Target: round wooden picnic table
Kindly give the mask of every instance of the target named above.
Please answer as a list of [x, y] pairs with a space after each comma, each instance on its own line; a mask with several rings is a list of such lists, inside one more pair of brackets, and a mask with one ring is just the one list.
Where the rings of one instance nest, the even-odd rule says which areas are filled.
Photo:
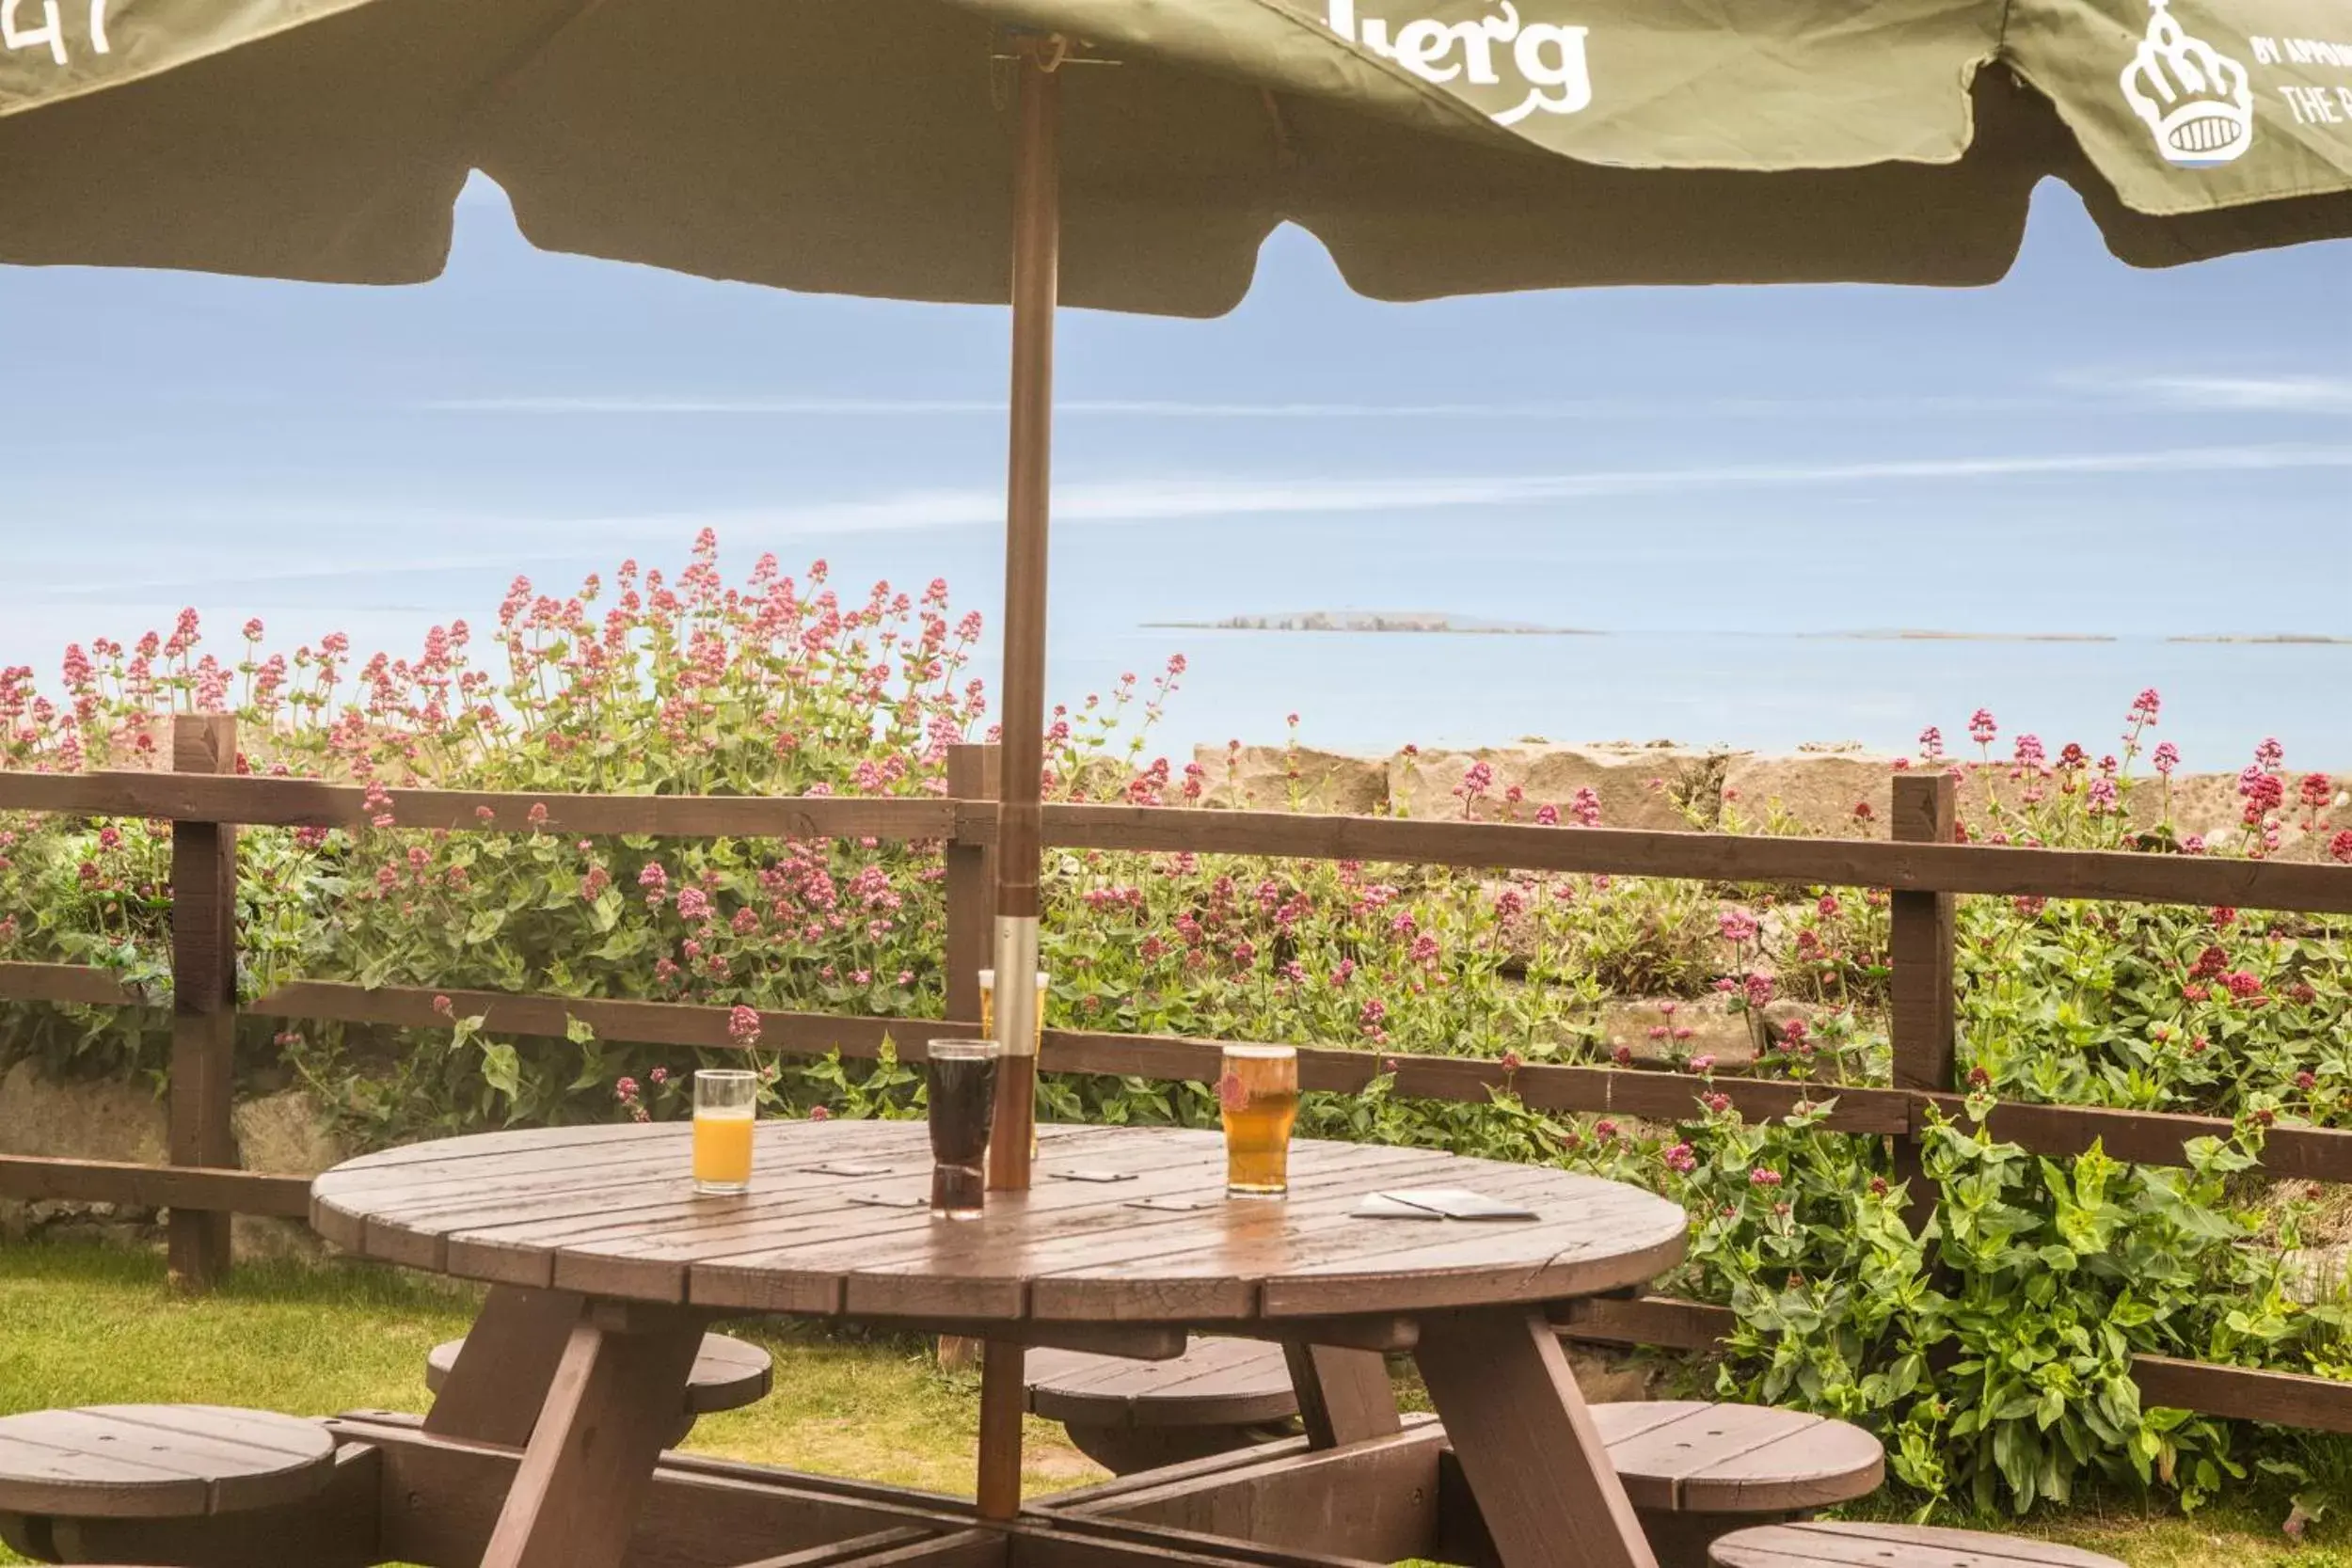
[[[496, 1285], [425, 1426], [429, 1434], [528, 1448], [483, 1560], [485, 1568], [616, 1566], [704, 1327], [714, 1317], [782, 1312], [1028, 1342], [1174, 1354], [1191, 1329], [1284, 1341], [1317, 1448], [1377, 1441], [1400, 1432], [1380, 1352], [1412, 1350], [1504, 1568], [1647, 1568], [1650, 1558], [1546, 1315], [1557, 1303], [1645, 1283], [1680, 1259], [1687, 1220], [1678, 1206], [1633, 1187], [1552, 1169], [1476, 1161], [1426, 1150], [1303, 1141], [1293, 1144], [1290, 1196], [1278, 1201], [1227, 1199], [1221, 1135], [1172, 1129], [1045, 1127], [1032, 1191], [992, 1195], [983, 1219], [951, 1223], [928, 1213], [929, 1144], [921, 1122], [762, 1122], [750, 1192], [723, 1198], [693, 1194], [683, 1124], [539, 1130], [415, 1145], [348, 1162], [315, 1181], [312, 1223], [331, 1242], [359, 1255]], [[1534, 1210], [1534, 1218], [1493, 1221], [1374, 1219], [1350, 1212], [1375, 1192], [1462, 1187]]]

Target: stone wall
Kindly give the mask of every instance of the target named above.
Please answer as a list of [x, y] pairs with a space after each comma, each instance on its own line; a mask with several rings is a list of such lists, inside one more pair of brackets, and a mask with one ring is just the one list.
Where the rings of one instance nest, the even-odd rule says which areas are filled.
[[[167, 1105], [150, 1086], [122, 1080], [54, 1080], [24, 1060], [0, 1075], [0, 1154], [149, 1164], [166, 1163], [169, 1149]], [[243, 1167], [278, 1174], [312, 1176], [349, 1157], [321, 1107], [307, 1090], [296, 1088], [238, 1101], [231, 1113]], [[157, 1212], [112, 1205], [50, 1201], [26, 1202], [0, 1198], [0, 1239], [18, 1240], [33, 1233], [76, 1232], [129, 1241], [151, 1240], [157, 1232]], [[240, 1257], [315, 1251], [318, 1243], [305, 1226], [265, 1217], [240, 1215], [232, 1221]]]
[[[1572, 746], [1542, 743], [1457, 751], [1408, 749], [1383, 757], [1275, 746], [1200, 747], [1194, 760], [1204, 772], [1204, 805], [1366, 815], [1387, 812], [1418, 819], [1458, 819], [1466, 813], [1462, 784], [1474, 764], [1486, 764], [1491, 780], [1473, 812], [1479, 820], [1532, 820], [1538, 806], [1551, 805], [1565, 814], [1581, 788], [1596, 793], [1605, 827], [1672, 830], [1725, 827], [1738, 831], [1790, 830], [1823, 836], [1885, 838], [1897, 758], [1845, 745], [1809, 747], [1785, 755], [1688, 747], [1663, 741]], [[2237, 774], [2178, 774], [2168, 784], [2144, 778], [2130, 797], [2136, 825], [2153, 826], [2169, 813], [2179, 833], [2202, 835], [2217, 848], [2231, 847], [2241, 829]], [[2287, 826], [2276, 859], [2318, 860], [2332, 833], [2352, 825], [2352, 811], [2340, 793], [2316, 835]], [[1969, 780], [1969, 786], [2014, 798], [2006, 771], [1994, 768]]]

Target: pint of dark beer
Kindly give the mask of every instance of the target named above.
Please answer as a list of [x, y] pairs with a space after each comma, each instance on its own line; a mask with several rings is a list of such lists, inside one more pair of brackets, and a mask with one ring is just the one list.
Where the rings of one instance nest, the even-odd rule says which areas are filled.
[[982, 1214], [986, 1183], [986, 1164], [993, 1117], [1000, 1047], [993, 1040], [936, 1040], [930, 1043], [928, 1067], [928, 1109], [930, 1136], [934, 1157], [930, 1207], [933, 1214], [958, 1220], [978, 1218]]

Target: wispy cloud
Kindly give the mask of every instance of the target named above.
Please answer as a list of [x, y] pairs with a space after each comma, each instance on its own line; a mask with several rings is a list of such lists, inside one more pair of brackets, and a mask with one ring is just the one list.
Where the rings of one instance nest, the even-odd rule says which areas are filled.
[[2296, 374], [2265, 376], [2185, 375], [2145, 377], [2135, 383], [2137, 388], [2170, 406], [2208, 411], [2352, 414], [2352, 377]]
[[[2062, 405], [2055, 399], [2006, 396], [1896, 396], [1844, 398], [1601, 398], [1542, 402], [1444, 402], [1412, 403], [1198, 401], [1134, 399], [1067, 399], [1056, 403], [1057, 416], [1224, 420], [1407, 420], [1548, 421], [1592, 419], [1851, 417], [2009, 412]], [[912, 417], [949, 415], [1003, 416], [1006, 405], [1002, 399], [872, 398], [820, 395], [505, 395], [430, 399], [414, 405], [421, 411], [529, 416], [682, 417]]]
[[[1489, 508], [1625, 496], [1876, 483], [1954, 483], [2010, 479], [2352, 468], [2352, 445], [2278, 445], [2163, 449], [2153, 451], [1780, 465], [1729, 465], [1521, 476], [1238, 478], [1076, 482], [1057, 486], [1053, 510], [1057, 522], [1102, 524], [1221, 516], [1261, 516]], [[827, 533], [976, 526], [1000, 522], [1004, 502], [1000, 490], [937, 487], [803, 505], [680, 514], [672, 518], [577, 519], [574, 528], [637, 531], [652, 522], [745, 528], [768, 533]]]

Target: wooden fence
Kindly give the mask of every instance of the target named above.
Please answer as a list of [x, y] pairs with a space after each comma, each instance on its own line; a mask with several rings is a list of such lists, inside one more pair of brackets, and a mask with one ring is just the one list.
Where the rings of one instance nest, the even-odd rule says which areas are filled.
[[[1043, 824], [1047, 846], [1888, 889], [1891, 900], [1891, 1086], [1837, 1085], [1826, 1130], [1893, 1137], [1901, 1168], [1916, 1172], [1916, 1143], [1931, 1111], [1957, 1111], [1954, 897], [1962, 893], [2217, 906], [2275, 911], [2352, 914], [2352, 867], [1954, 844], [1956, 780], [1928, 772], [1895, 777], [1891, 841], [1824, 840], [1111, 805], [1047, 804]], [[173, 1034], [169, 1084], [170, 1166], [0, 1156], [0, 1196], [107, 1201], [167, 1208], [174, 1276], [200, 1289], [229, 1266], [228, 1214], [306, 1215], [308, 1179], [235, 1170], [228, 1094], [236, 1014], [424, 1029], [446, 1026], [436, 995], [495, 1033], [560, 1037], [576, 1019], [608, 1040], [721, 1050], [732, 1048], [726, 1007], [298, 981], [240, 1006], [234, 997], [235, 826], [360, 828], [372, 815], [359, 786], [234, 776], [231, 720], [179, 718], [171, 773], [0, 774], [0, 810], [163, 819], [173, 823]], [[947, 1021], [762, 1013], [763, 1049], [872, 1057], [887, 1036], [925, 1037], [977, 1029], [977, 978], [990, 944], [993, 760], [987, 748], [958, 747], [944, 799], [720, 798], [393, 791], [392, 812], [402, 830], [941, 842], [946, 861]], [[2352, 1432], [2352, 1383], [2142, 1355], [2135, 1368], [2147, 1403]], [[2073, 1156], [2098, 1141], [2116, 1158], [2181, 1165], [2191, 1139], [2231, 1132], [2226, 1118], [2052, 1104], [2002, 1103], [1991, 1116], [1997, 1134], [2042, 1155]], [[1678, 1121], [1695, 1113], [1693, 1081], [1677, 1074], [1538, 1064], [1511, 1073], [1508, 1086], [1534, 1107]], [[1043, 1070], [1207, 1082], [1217, 1074], [1220, 1041], [1049, 1029], [1041, 1044]], [[1585, 1304], [1570, 1332], [1594, 1340], [1703, 1349], [1730, 1327], [1726, 1308], [1655, 1298]], [[66, 964], [0, 963], [0, 998], [90, 1006], [143, 1004], [103, 970]], [[2352, 1132], [2280, 1126], [2268, 1133], [2262, 1164], [2279, 1177], [2352, 1182]], [[1494, 1059], [1397, 1055], [1397, 1093], [1479, 1103], [1506, 1082]], [[1707, 1083], [1751, 1119], [1786, 1115], [1822, 1086], [1718, 1075]], [[1360, 1049], [1301, 1051], [1301, 1085], [1313, 1091], [1362, 1088], [1383, 1059]]]

